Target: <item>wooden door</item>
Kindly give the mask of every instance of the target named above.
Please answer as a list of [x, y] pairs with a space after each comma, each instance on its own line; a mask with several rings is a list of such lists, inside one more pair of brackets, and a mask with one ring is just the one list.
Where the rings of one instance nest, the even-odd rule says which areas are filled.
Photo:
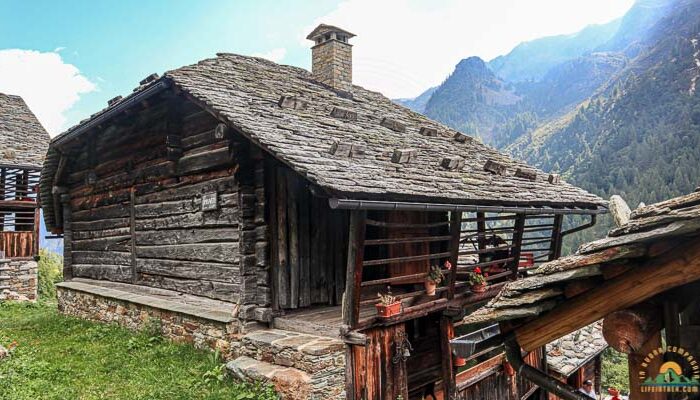
[[374, 328], [364, 332], [368, 338], [368, 346], [353, 346], [355, 399], [370, 400], [394, 400], [400, 395], [404, 399], [408, 399], [406, 367], [405, 362], [400, 357], [396, 357], [397, 343], [401, 342], [405, 336], [405, 327], [403, 323], [388, 327]]

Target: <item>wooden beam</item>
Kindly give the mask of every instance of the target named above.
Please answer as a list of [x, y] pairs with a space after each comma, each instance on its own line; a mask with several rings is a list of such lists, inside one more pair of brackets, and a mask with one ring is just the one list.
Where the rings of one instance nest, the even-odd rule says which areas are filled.
[[628, 372], [630, 386], [629, 387], [630, 391], [629, 396], [630, 399], [651, 400], [668, 400], [667, 393], [641, 393], [641, 385], [642, 381], [639, 376], [640, 371], [659, 371], [661, 363], [664, 361], [662, 357], [656, 357], [647, 365], [645, 359], [650, 352], [662, 346], [660, 330], [658, 331], [636, 352], [628, 355]]
[[462, 211], [454, 211], [450, 213], [450, 237], [451, 235], [450, 244], [450, 262], [452, 265], [449, 281], [448, 299], [453, 299], [455, 294], [455, 287], [457, 276], [457, 271], [461, 233]]
[[276, 192], [277, 230], [277, 265], [271, 266], [276, 269], [277, 283], [277, 291], [279, 306], [281, 308], [289, 308], [291, 304], [291, 300], [289, 294], [290, 287], [289, 280], [288, 255], [287, 226], [287, 181], [283, 169], [278, 166], [276, 180]]
[[443, 398], [447, 400], [451, 400], [455, 398], [456, 392], [455, 374], [453, 370], [453, 362], [450, 341], [454, 335], [454, 328], [449, 318], [443, 315], [440, 320], [440, 344], [441, 348], [443, 392]]
[[648, 302], [627, 309], [616, 311], [606, 316], [603, 322], [602, 333], [607, 343], [616, 350], [623, 353], [628, 354], [634, 353], [643, 347], [646, 342], [662, 328], [662, 324], [659, 307]]
[[514, 280], [517, 279], [517, 274], [520, 261], [520, 257], [522, 245], [522, 241], [525, 229], [525, 224], [526, 220], [524, 214], [519, 214], [515, 221], [513, 235], [513, 239], [511, 243], [512, 247], [511, 254], [512, 259], [510, 268], [513, 274], [510, 279]]
[[346, 274], [346, 283], [342, 315], [344, 324], [348, 326], [352, 329], [356, 327], [359, 319], [360, 299], [360, 291], [362, 280], [364, 249], [365, 229], [366, 211], [362, 210], [352, 210], [350, 214], [348, 256]]
[[669, 289], [700, 279], [700, 242], [680, 251], [664, 254], [658, 258], [650, 260], [634, 268], [634, 273], [624, 274], [605, 282], [600, 286], [576, 297], [536, 319], [521, 326], [515, 331], [519, 344], [527, 351], [531, 351], [552, 341], [587, 325], [615, 311], [633, 306]]
[[563, 222], [563, 215], [555, 215], [552, 229], [550, 250], [549, 257], [549, 261], [557, 259], [561, 256], [562, 240], [561, 234]]
[[129, 209], [130, 211], [130, 242], [131, 264], [131, 279], [133, 284], [137, 284], [137, 268], [136, 249], [135, 214], [135, 192], [133, 186], [130, 195]]

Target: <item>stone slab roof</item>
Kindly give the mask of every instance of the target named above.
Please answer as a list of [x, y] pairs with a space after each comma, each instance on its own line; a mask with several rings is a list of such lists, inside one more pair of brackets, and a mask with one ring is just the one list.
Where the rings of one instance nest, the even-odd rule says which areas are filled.
[[[511, 158], [480, 142], [396, 104], [381, 94], [353, 85], [352, 96], [343, 95], [314, 80], [311, 73], [303, 69], [278, 64], [259, 58], [230, 54], [220, 54], [216, 57], [168, 72], [161, 78], [139, 87], [131, 94], [55, 138], [54, 142], [74, 137], [81, 127], [153, 86], [164, 82], [180, 89], [213, 114], [332, 196], [364, 200], [413, 201], [510, 206], [535, 206], [603, 208], [606, 204], [602, 199], [566, 182], [548, 183], [549, 175]], [[490, 169], [496, 173], [485, 170], [486, 161], [492, 161]]]
[[599, 354], [608, 347], [603, 337], [602, 330], [602, 320], [590, 325], [554, 341], [546, 345], [548, 368], [563, 376], [569, 376]]
[[0, 93], [0, 164], [19, 166], [41, 167], [49, 144], [50, 138], [47, 132], [39, 122], [21, 97]]
[[[697, 240], [700, 233], [700, 190], [690, 194], [636, 209], [631, 214], [629, 221], [620, 227], [612, 229], [606, 238], [583, 244], [575, 254], [542, 264], [527, 277], [519, 280], [507, 283], [498, 295], [484, 306], [465, 318], [465, 323], [479, 323], [523, 319], [537, 316], [567, 301], [564, 295], [564, 290], [568, 283], [579, 279], [599, 276], [601, 279], [607, 268], [614, 268], [627, 260], [638, 264], [662, 254], [661, 249], [670, 249], [682, 253], [685, 246]], [[626, 273], [634, 274], [634, 268], [630, 268]]]
[[[311, 73], [303, 69], [280, 65], [262, 59], [230, 54], [220, 54], [214, 58], [168, 72], [165, 77], [206, 105], [211, 111], [227, 121], [242, 133], [313, 182], [336, 195], [359, 199], [406, 200], [424, 200], [471, 204], [482, 203], [597, 207], [605, 203], [598, 197], [567, 183], [549, 184], [547, 174], [538, 170], [534, 181], [514, 176], [518, 169], [533, 171], [531, 167], [506, 156], [475, 140], [459, 135], [463, 142], [454, 139], [459, 133], [395, 103], [378, 93], [354, 85], [351, 98], [344, 97], [312, 79]], [[489, 159], [506, 167], [502, 175], [486, 171], [484, 167]], [[445, 158], [454, 158], [457, 168], [449, 170], [442, 166]]]

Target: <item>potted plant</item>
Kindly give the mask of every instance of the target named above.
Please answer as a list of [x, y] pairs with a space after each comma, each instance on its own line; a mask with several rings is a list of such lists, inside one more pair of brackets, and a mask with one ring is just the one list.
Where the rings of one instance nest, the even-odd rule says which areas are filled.
[[486, 280], [480, 268], [478, 267], [472, 271], [467, 273], [467, 281], [470, 285], [470, 290], [475, 293], [483, 293], [486, 289]]
[[436, 265], [432, 265], [429, 270], [428, 275], [424, 283], [426, 292], [427, 295], [431, 296], [435, 295], [437, 286], [445, 279], [444, 275], [440, 267]]
[[391, 294], [390, 289], [386, 294], [378, 293], [379, 301], [376, 305], [378, 315], [382, 318], [388, 318], [401, 313], [401, 303], [396, 297]]

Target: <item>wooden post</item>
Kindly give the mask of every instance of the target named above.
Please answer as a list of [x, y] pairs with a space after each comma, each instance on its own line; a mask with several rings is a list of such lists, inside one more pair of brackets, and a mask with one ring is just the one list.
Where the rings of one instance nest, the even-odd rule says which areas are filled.
[[135, 191], [133, 186], [130, 191], [130, 205], [129, 203], [130, 211], [130, 239], [131, 261], [131, 279], [133, 284], [137, 284], [137, 267], [136, 250], [135, 227]]
[[299, 307], [310, 307], [312, 298], [311, 296], [310, 271], [310, 237], [311, 233], [310, 226], [310, 196], [308, 188], [305, 184], [300, 187], [299, 208], [299, 234], [300, 256], [300, 294]]
[[66, 281], [72, 280], [73, 276], [72, 261], [72, 241], [71, 212], [70, 195], [66, 193], [60, 195], [60, 200], [62, 205], [63, 223], [64, 251], [64, 259], [63, 276]]
[[363, 267], [365, 231], [366, 215], [366, 211], [362, 210], [352, 210], [350, 213], [348, 254], [346, 274], [346, 282], [342, 316], [344, 324], [353, 329], [357, 326], [359, 318], [360, 299]]
[[449, 318], [445, 316], [442, 316], [440, 322], [440, 331], [442, 360], [443, 396], [444, 400], [455, 400], [457, 392], [455, 380], [455, 376], [453, 368], [453, 362], [450, 341], [454, 335], [454, 328]]
[[555, 215], [554, 218], [552, 232], [550, 249], [549, 260], [553, 260], [558, 259], [561, 255], [562, 242], [562, 238], [561, 234], [563, 222], [563, 215]]
[[277, 230], [277, 265], [273, 266], [277, 271], [277, 289], [279, 308], [289, 308], [291, 304], [291, 300], [289, 294], [289, 281], [287, 228], [287, 181], [283, 170], [277, 167], [276, 188]]
[[486, 228], [485, 213], [483, 212], [476, 212], [477, 222], [477, 241], [478, 249], [481, 250], [485, 249], [486, 244], [485, 243]]
[[461, 235], [461, 231], [462, 211], [452, 211], [450, 214], [450, 233], [451, 237], [450, 242], [450, 260], [452, 267], [450, 274], [448, 294], [448, 299], [453, 299], [455, 294], [456, 275], [458, 263], [459, 251]]
[[525, 214], [519, 214], [515, 219], [512, 244], [511, 257], [513, 258], [511, 268], [512, 274], [511, 279], [513, 280], [517, 279], [517, 276], [522, 246], [522, 241], [524, 233], [525, 223], [526, 221]]
[[288, 251], [289, 257], [288, 262], [289, 274], [290, 296], [290, 307], [294, 309], [298, 308], [300, 294], [299, 290], [300, 286], [300, 263], [299, 232], [298, 197], [299, 183], [291, 170], [287, 170], [287, 211], [288, 233], [289, 240], [288, 245]]
[[648, 371], [658, 371], [663, 361], [662, 357], [655, 357], [650, 364], [643, 368], [642, 364], [646, 364], [645, 359], [649, 353], [662, 346], [660, 331], [657, 331], [639, 350], [628, 355], [628, 361], [630, 389], [630, 399], [639, 400], [667, 400], [667, 393], [641, 393], [641, 381], [638, 373], [643, 370]]

